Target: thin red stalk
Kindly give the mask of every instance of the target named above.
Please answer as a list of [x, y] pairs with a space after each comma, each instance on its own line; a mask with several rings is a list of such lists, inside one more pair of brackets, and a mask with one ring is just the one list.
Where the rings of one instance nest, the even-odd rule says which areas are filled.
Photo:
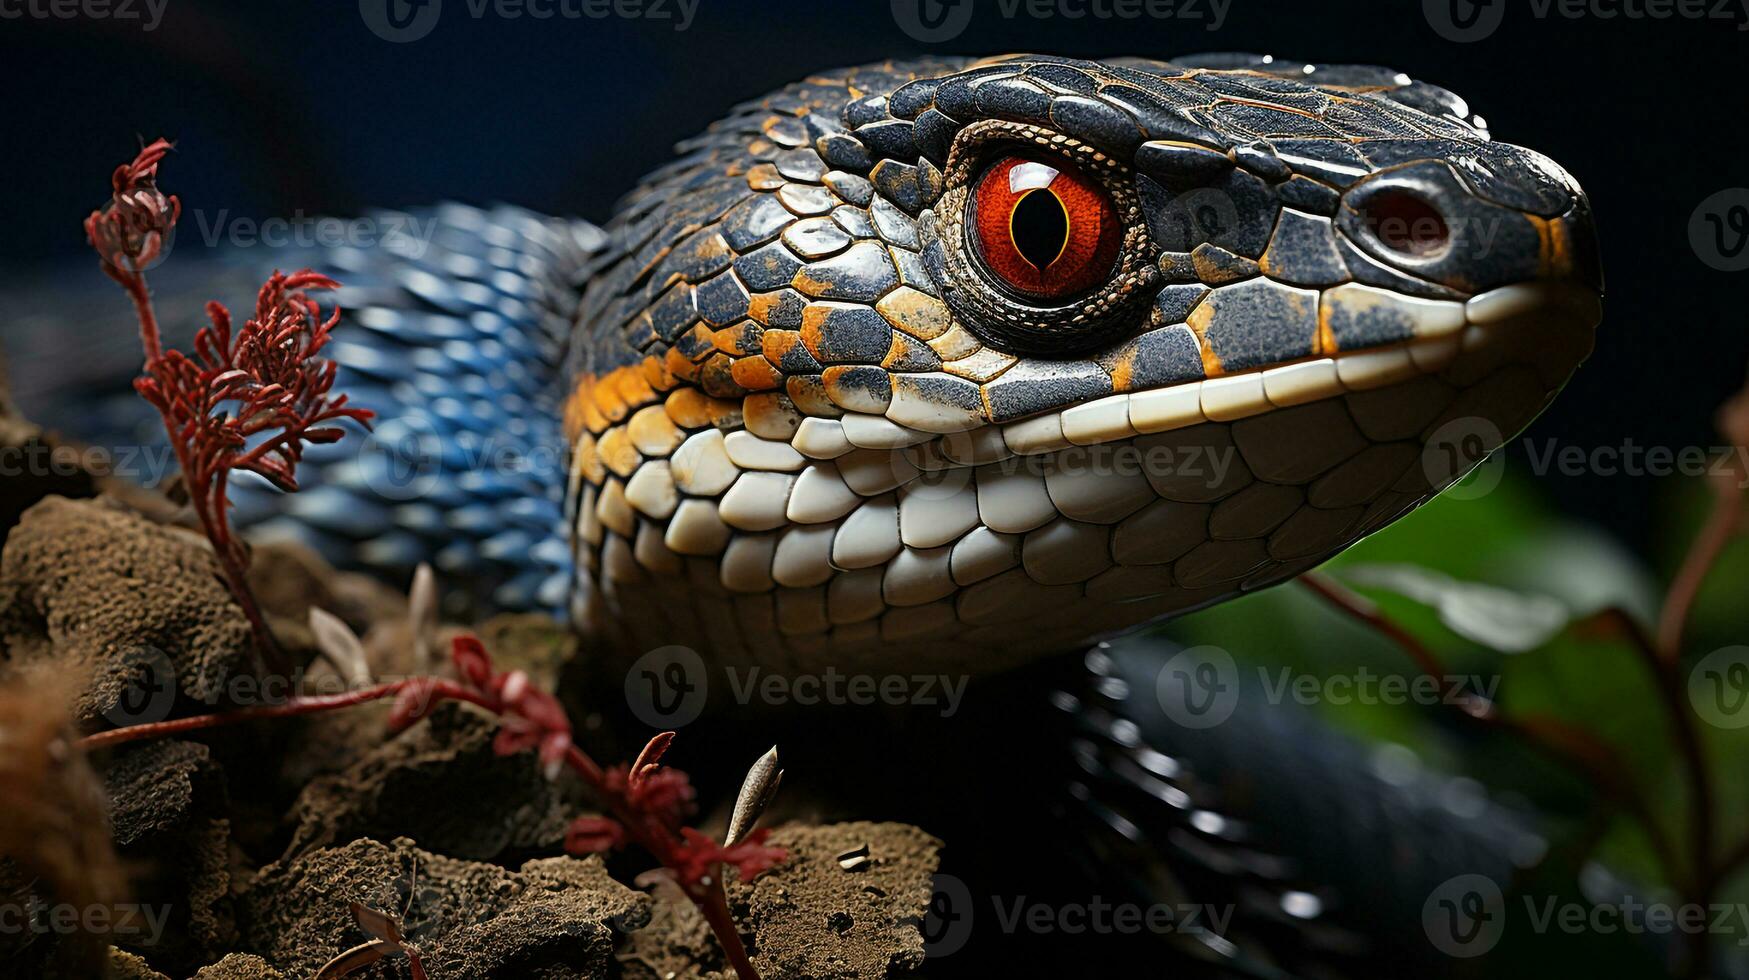
[[[632, 805], [625, 795], [609, 786], [604, 773], [594, 761], [573, 745], [565, 755], [566, 763], [594, 788], [609, 811], [628, 830], [635, 841], [665, 866], [676, 867], [680, 841], [651, 814]], [[728, 907], [722, 881], [723, 869], [718, 865], [717, 873], [710, 876], [709, 883], [697, 886], [683, 885], [683, 889], [703, 914], [739, 978], [743, 980], [759, 980], [759, 974], [750, 960]], [[647, 746], [630, 771], [635, 772], [652, 751]]]
[[[338, 282], [310, 270], [270, 276], [257, 293], [255, 315], [234, 331], [229, 312], [215, 301], [206, 305], [210, 325], [196, 332], [193, 357], [164, 349], [144, 270], [160, 258], [180, 216], [180, 200], [158, 190], [158, 167], [173, 146], [161, 139], [142, 148], [133, 161], [113, 171], [111, 201], [85, 219], [85, 231], [106, 272], [129, 294], [139, 321], [145, 365], [135, 387], [158, 411], [175, 450], [190, 503], [217, 556], [222, 576], [248, 621], [264, 665], [271, 674], [286, 675], [290, 667], [247, 582], [248, 554], [229, 524], [227, 481], [230, 470], [247, 468], [286, 492], [296, 491], [295, 471], [306, 443], [332, 442], [342, 434], [336, 427], [316, 431], [316, 426], [348, 417], [368, 427], [371, 412], [347, 406], [345, 396], [329, 396], [337, 366], [318, 357], [340, 315], [337, 308], [323, 321], [319, 304], [303, 290], [338, 288]], [[283, 430], [252, 450], [244, 448], [251, 437], [275, 429]], [[239, 406], [233, 415], [224, 410], [234, 401]]]
[[106, 264], [105, 269], [126, 291], [133, 303], [140, 325], [142, 343], [149, 363], [161, 355], [161, 340], [155, 312], [143, 274], [136, 272], [124, 272]]
[[728, 906], [720, 871], [712, 879], [707, 892], [702, 898], [696, 894], [691, 896], [701, 910], [723, 949], [726, 957], [741, 980], [759, 980], [759, 975], [743, 945], [731, 912]]
[[[1673, 737], [1683, 761], [1691, 802], [1690, 827], [1693, 849], [1693, 880], [1702, 888], [1709, 875], [1714, 845], [1714, 789], [1709, 765], [1677, 662], [1666, 657], [1635, 619], [1624, 611], [1613, 607], [1600, 612], [1596, 617], [1627, 637], [1652, 675], [1660, 704], [1669, 720]], [[1703, 905], [1705, 895], [1696, 895]]]
[[452, 681], [427, 678], [410, 678], [332, 695], [298, 696], [279, 703], [240, 708], [222, 712], [142, 724], [108, 730], [83, 737], [77, 743], [81, 749], [94, 750], [131, 742], [163, 737], [261, 719], [291, 717], [350, 707], [393, 696], [415, 683], [434, 682], [442, 697], [465, 701], [490, 709], [490, 705], [470, 689]]
[[1690, 613], [1701, 589], [1723, 551], [1742, 528], [1743, 495], [1734, 471], [1716, 477], [1714, 484], [1715, 496], [1708, 517], [1686, 556], [1666, 596], [1659, 620], [1657, 651], [1663, 660], [1673, 663], [1679, 658]]
[[[1301, 584], [1342, 612], [1388, 638], [1403, 650], [1423, 673], [1435, 677], [1443, 677], [1446, 672], [1439, 658], [1416, 637], [1406, 629], [1381, 613], [1376, 605], [1364, 597], [1340, 585], [1321, 573], [1309, 572], [1297, 579]], [[1481, 702], [1482, 710], [1491, 711], [1485, 702]], [[1470, 709], [1466, 708], [1466, 713], [1473, 713]]]
[[[1673, 881], [1683, 877], [1676, 850], [1655, 817], [1653, 809], [1635, 785], [1620, 777], [1623, 767], [1613, 751], [1584, 733], [1550, 725], [1531, 725], [1500, 715], [1488, 700], [1469, 695], [1455, 705], [1458, 715], [1478, 724], [1513, 734], [1547, 755], [1579, 771], [1632, 814]], [[1322, 574], [1313, 572], [1301, 575], [1298, 581], [1340, 612], [1368, 626], [1399, 646], [1424, 674], [1441, 680], [1448, 674], [1439, 658], [1407, 629], [1380, 612], [1376, 605]], [[1561, 736], [1584, 744], [1568, 744]]]
[[[212, 543], [227, 587], [245, 615], [267, 671], [274, 676], [289, 676], [289, 661], [272, 632], [247, 582], [247, 561], [238, 552], [225, 511], [227, 479], [225, 471], [221, 469], [206, 483], [213, 488], [212, 497], [191, 491], [190, 501], [205, 534]], [[200, 467], [191, 468], [190, 461], [182, 459], [183, 474], [200, 473]], [[179, 443], [178, 455], [180, 460], [184, 455]]]

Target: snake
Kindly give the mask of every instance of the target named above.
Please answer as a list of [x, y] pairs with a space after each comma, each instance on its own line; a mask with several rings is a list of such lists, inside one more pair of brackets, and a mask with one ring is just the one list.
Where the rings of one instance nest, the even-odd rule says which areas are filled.
[[1589, 350], [1601, 286], [1588, 202], [1574, 180], [1545, 156], [1493, 140], [1458, 98], [1390, 71], [1213, 58], [1162, 62], [1015, 57], [886, 64], [818, 76], [735, 109], [626, 198], [590, 263], [565, 368], [564, 437], [572, 446], [567, 515], [577, 572], [571, 612], [584, 635], [633, 651], [678, 642], [717, 662], [751, 658], [786, 665], [921, 663], [990, 671], [1290, 579], [1427, 500], [1539, 412]]
[[[341, 278], [347, 317], [331, 349], [344, 391], [381, 418], [365, 447], [312, 446], [303, 491], [290, 499], [239, 486], [237, 518], [258, 536], [295, 535], [341, 565], [402, 573], [427, 560], [487, 607], [561, 609], [589, 648], [627, 659], [679, 647], [707, 662], [783, 670], [993, 674], [1085, 650], [1085, 682], [1034, 707], [1067, 717], [1078, 807], [1105, 835], [1105, 859], [1132, 869], [1165, 852], [1205, 887], [1250, 896], [1269, 879], [1268, 918], [1317, 919], [1306, 876], [1354, 874], [1298, 815], [1314, 810], [1351, 815], [1347, 856], [1404, 812], [1451, 824], [1433, 793], [1383, 785], [1362, 757], [1280, 713], [1223, 727], [1231, 744], [1191, 740], [1146, 697], [1160, 654], [1123, 646], [1141, 627], [1290, 580], [1432, 499], [1531, 422], [1592, 349], [1604, 289], [1591, 207], [1574, 177], [1542, 153], [1492, 138], [1486, 121], [1451, 91], [1387, 68], [1211, 53], [1181, 58], [936, 57], [825, 71], [735, 107], [644, 180], [602, 225], [501, 206], [444, 205], [406, 217], [413, 232], [377, 244], [278, 249], [275, 265], [314, 264]], [[1290, 800], [1270, 844], [1330, 858], [1284, 866], [1240, 829], [1238, 796], [1206, 796], [1220, 771], [1272, 772], [1279, 787], [1318, 766], [1329, 778]], [[1461, 851], [1507, 873], [1499, 841], [1524, 830], [1498, 820], [1414, 853], [1425, 866], [1401, 894], [1420, 896]], [[1218, 935], [1203, 952], [1278, 976]]]

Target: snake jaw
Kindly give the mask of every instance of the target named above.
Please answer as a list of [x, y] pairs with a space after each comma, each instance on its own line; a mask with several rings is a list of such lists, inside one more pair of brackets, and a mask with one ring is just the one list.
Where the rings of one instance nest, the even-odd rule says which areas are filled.
[[[1590, 348], [1598, 279], [1587, 204], [1566, 173], [1533, 153], [1493, 142], [1461, 112], [1432, 111], [1442, 96], [1410, 86], [1326, 87], [1255, 71], [1038, 59], [877, 66], [814, 79], [739, 110], [629, 200], [585, 295], [572, 355], [578, 366], [570, 407], [579, 616], [586, 632], [634, 652], [679, 642], [726, 660], [879, 664], [895, 649], [945, 665], [987, 670], [1265, 586], [1309, 568], [1438, 493], [1535, 416]], [[1113, 285], [1083, 307], [1021, 308], [985, 286], [965, 244], [964, 200], [984, 156], [970, 148], [993, 138], [1044, 140], [1109, 183], [1127, 228]], [[1425, 221], [1433, 240], [1392, 232], [1388, 220]]]

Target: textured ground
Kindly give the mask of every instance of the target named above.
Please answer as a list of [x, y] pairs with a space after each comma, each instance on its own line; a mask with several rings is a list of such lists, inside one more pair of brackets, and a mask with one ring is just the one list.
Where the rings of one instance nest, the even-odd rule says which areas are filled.
[[[721, 975], [723, 964], [696, 913], [631, 855], [583, 860], [562, 856], [564, 825], [590, 804], [580, 787], [542, 779], [531, 756], [498, 758], [491, 752], [492, 720], [472, 708], [450, 704], [419, 725], [390, 737], [380, 704], [311, 720], [265, 722], [100, 752], [85, 788], [107, 802], [110, 846], [127, 872], [128, 900], [168, 911], [156, 935], [114, 929], [96, 936], [112, 978], [242, 980], [308, 977], [334, 954], [368, 939], [349, 914], [351, 901], [400, 916], [433, 978], [679, 977]], [[255, 697], [247, 626], [231, 604], [201, 536], [174, 524], [174, 508], [137, 494], [83, 499], [107, 483], [100, 474], [74, 471], [8, 482], [0, 506], [0, 685], [22, 693], [52, 679], [72, 684], [66, 714], [80, 731], [222, 709]], [[730, 881], [730, 897], [750, 948], [768, 977], [873, 978], [911, 974], [923, 961], [918, 923], [929, 898], [940, 842], [904, 824], [789, 824], [775, 831], [793, 859], [751, 883]], [[271, 545], [257, 550], [255, 574], [269, 618], [297, 661], [310, 661], [312, 640], [304, 622], [312, 604], [335, 612], [361, 636], [378, 677], [406, 672], [413, 658], [404, 597], [374, 582], [333, 572], [308, 553]], [[551, 619], [523, 616], [494, 619], [477, 630], [500, 658], [550, 685], [574, 675], [575, 642]], [[83, 976], [54, 958], [79, 943], [77, 938], [0, 947], [0, 977]], [[38, 445], [48, 438], [10, 412], [0, 397], [0, 447]], [[18, 843], [7, 837], [0, 880], [10, 891], [48, 888], [20, 873]], [[644, 737], [638, 731], [616, 738], [592, 715], [579, 728], [604, 745]], [[404, 961], [390, 959], [355, 976], [408, 976]], [[574, 713], [600, 692], [567, 690]], [[844, 867], [839, 856], [865, 848], [870, 858]], [[333, 681], [320, 662], [309, 668], [311, 681]], [[51, 716], [60, 703], [37, 699]]]

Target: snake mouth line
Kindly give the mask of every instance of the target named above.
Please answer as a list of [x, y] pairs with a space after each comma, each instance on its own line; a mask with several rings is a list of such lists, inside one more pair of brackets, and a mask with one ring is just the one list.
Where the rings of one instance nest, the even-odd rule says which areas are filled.
[[[1503, 287], [1477, 295], [1464, 304], [1444, 303], [1442, 315], [1417, 310], [1414, 339], [1364, 349], [1298, 360], [1262, 369], [1138, 392], [1119, 394], [994, 428], [1007, 452], [1020, 455], [1044, 454], [1073, 446], [1089, 446], [1211, 422], [1228, 422], [1351, 392], [1366, 391], [1445, 369], [1459, 356], [1553, 326], [1594, 328], [1601, 315], [1600, 296], [1586, 287], [1563, 281], [1540, 281]], [[991, 441], [984, 439], [942, 439], [943, 454], [960, 463], [984, 462], [987, 454], [963, 451], [958, 459], [954, 449]], [[1577, 365], [1576, 361], [1552, 367], [1564, 373]], [[1435, 304], [1413, 300], [1413, 306], [1427, 308]]]
[[[952, 464], [979, 465], [1018, 455], [1040, 455], [1076, 446], [1090, 446], [1212, 422], [1228, 422], [1344, 394], [1375, 389], [1447, 369], [1461, 356], [1517, 345], [1542, 363], [1543, 382], [1554, 391], [1589, 350], [1589, 336], [1601, 316], [1601, 298], [1593, 289], [1569, 281], [1553, 280], [1515, 284], [1479, 294], [1462, 303], [1436, 303], [1378, 292], [1411, 318], [1417, 335], [1411, 340], [1273, 365], [1263, 369], [1102, 398], [1017, 421], [947, 433], [922, 431], [873, 414], [848, 413], [839, 420], [805, 419], [791, 442], [803, 457], [831, 460], [855, 450], [907, 450], [939, 455]], [[1580, 344], [1548, 344], [1546, 334], [1565, 330], [1579, 335]]]

